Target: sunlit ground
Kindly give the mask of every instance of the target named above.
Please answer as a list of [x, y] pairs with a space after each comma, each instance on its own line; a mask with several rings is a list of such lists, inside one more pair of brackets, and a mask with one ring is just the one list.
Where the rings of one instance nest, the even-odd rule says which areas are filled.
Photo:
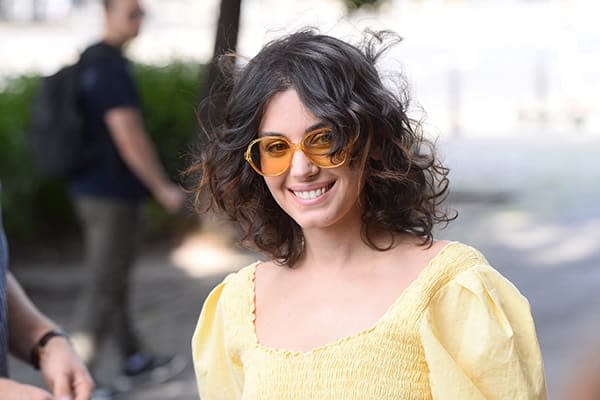
[[190, 235], [176, 248], [170, 254], [170, 260], [174, 266], [180, 269], [195, 278], [200, 278], [241, 269], [244, 266], [258, 259], [256, 255], [249, 254], [248, 252], [241, 251], [238, 247], [233, 245], [228, 239], [214, 232], [199, 232]]

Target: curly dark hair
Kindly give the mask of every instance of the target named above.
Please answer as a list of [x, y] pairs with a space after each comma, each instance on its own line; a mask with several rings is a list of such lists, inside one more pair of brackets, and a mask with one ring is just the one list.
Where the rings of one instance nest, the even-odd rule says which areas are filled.
[[[304, 253], [302, 228], [278, 206], [261, 176], [254, 171], [243, 157], [249, 143], [257, 137], [260, 123], [268, 101], [274, 94], [293, 88], [303, 103], [316, 117], [332, 127], [335, 134], [333, 152], [341, 151], [348, 142], [355, 141], [350, 153], [350, 168], [361, 168], [363, 181], [362, 206], [362, 240], [371, 247], [383, 251], [394, 247], [399, 234], [408, 234], [421, 238], [421, 245], [431, 245], [433, 239], [432, 228], [439, 222], [447, 223], [455, 218], [439, 207], [448, 195], [448, 171], [436, 158], [433, 144], [423, 137], [420, 122], [407, 117], [408, 98], [406, 89], [397, 94], [385, 87], [374, 65], [382, 53], [401, 38], [392, 32], [366, 32], [362, 45], [357, 47], [311, 29], [295, 33], [269, 43], [242, 68], [232, 75], [232, 90], [225, 107], [223, 123], [209, 134], [200, 151], [200, 158], [189, 170], [200, 174], [195, 187], [196, 207], [201, 210], [217, 209], [242, 226], [244, 244], [269, 254], [279, 263], [292, 267]], [[382, 247], [375, 244], [375, 235], [389, 234], [390, 244]]]

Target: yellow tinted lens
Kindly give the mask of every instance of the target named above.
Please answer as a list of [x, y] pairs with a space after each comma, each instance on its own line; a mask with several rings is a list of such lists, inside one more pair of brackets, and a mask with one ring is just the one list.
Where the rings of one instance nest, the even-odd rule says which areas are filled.
[[311, 133], [304, 138], [303, 142], [303, 146], [307, 155], [318, 165], [325, 168], [337, 166], [341, 164], [345, 161], [345, 151], [338, 154], [331, 154], [333, 147], [333, 136], [331, 128], [323, 128]]
[[290, 164], [292, 152], [289, 143], [284, 139], [276, 137], [263, 137], [254, 145], [258, 147], [258, 151], [253, 151], [253, 161], [256, 167], [265, 175], [277, 175], [287, 170]]
[[265, 176], [275, 176], [280, 175], [289, 169], [292, 161], [293, 155], [295, 151], [301, 151], [316, 165], [322, 168], [332, 168], [337, 167], [345, 162], [347, 155], [347, 148], [332, 154], [333, 146], [333, 136], [331, 128], [321, 128], [306, 135], [300, 144], [295, 144], [288, 141], [285, 137], [277, 136], [267, 136], [254, 140], [249, 146], [245, 154], [245, 158], [257, 172]]

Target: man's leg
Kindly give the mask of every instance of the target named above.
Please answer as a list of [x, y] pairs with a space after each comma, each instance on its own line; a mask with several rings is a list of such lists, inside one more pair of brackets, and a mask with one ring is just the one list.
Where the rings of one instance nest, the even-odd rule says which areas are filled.
[[139, 350], [140, 344], [134, 331], [129, 313], [129, 291], [131, 271], [140, 238], [140, 207], [137, 203], [117, 200], [88, 197], [76, 197], [74, 201], [85, 234], [85, 256], [86, 278], [78, 306], [77, 314], [78, 323], [73, 338], [73, 342], [83, 359], [89, 364], [93, 363], [99, 346], [108, 334], [114, 335], [121, 355], [126, 357]]

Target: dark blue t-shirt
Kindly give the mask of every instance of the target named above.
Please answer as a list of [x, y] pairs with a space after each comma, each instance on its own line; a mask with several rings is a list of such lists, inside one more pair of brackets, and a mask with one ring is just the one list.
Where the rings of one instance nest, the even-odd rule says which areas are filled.
[[[7, 377], [8, 373], [7, 361], [8, 357], [8, 329], [7, 306], [7, 296], [6, 277], [8, 266], [8, 249], [2, 223], [2, 209], [0, 203], [0, 377]], [[1, 199], [2, 187], [0, 181], [0, 201]]]
[[148, 191], [141, 182], [127, 166], [119, 154], [115, 146], [104, 120], [106, 113], [112, 109], [122, 107], [132, 107], [142, 110], [135, 83], [130, 71], [130, 64], [123, 56], [120, 50], [101, 42], [87, 49], [86, 53], [94, 55], [90, 62], [85, 62], [81, 74], [81, 90], [82, 102], [85, 118], [86, 134], [99, 145], [98, 159], [88, 168], [70, 179], [69, 186], [71, 193], [78, 195], [84, 195], [141, 201], [147, 197]]

